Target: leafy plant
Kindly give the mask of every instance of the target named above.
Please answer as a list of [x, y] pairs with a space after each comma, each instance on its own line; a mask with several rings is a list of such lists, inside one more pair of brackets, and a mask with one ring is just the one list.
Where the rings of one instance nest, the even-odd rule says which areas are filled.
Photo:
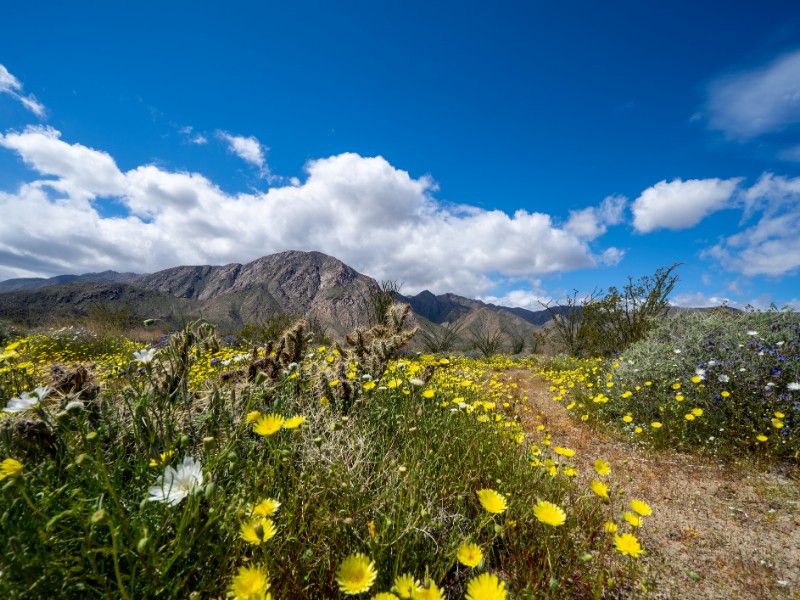
[[463, 327], [463, 321], [456, 321], [451, 323], [447, 322], [436, 326], [423, 325], [419, 333], [424, 348], [431, 353], [447, 353], [453, 351], [457, 345], [460, 339], [460, 333]]
[[624, 351], [627, 347], [644, 338], [666, 315], [669, 309], [668, 298], [679, 278], [673, 271], [679, 266], [677, 263], [668, 268], [660, 268], [651, 276], [644, 276], [637, 280], [629, 277], [628, 283], [620, 289], [612, 285], [605, 294], [596, 290], [580, 299], [576, 290], [561, 306], [554, 307], [549, 304], [542, 304], [552, 315], [557, 337], [567, 352], [575, 357], [608, 356]]
[[393, 280], [385, 280], [380, 282], [378, 290], [372, 293], [369, 298], [371, 311], [370, 316], [370, 325], [375, 325], [388, 326], [390, 317], [389, 312], [394, 305], [400, 290], [401, 284]]

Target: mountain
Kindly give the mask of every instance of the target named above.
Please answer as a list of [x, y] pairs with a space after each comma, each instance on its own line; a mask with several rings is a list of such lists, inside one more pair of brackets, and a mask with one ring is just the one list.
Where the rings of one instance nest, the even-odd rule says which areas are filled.
[[534, 326], [542, 326], [552, 318], [548, 310], [532, 311], [523, 308], [500, 306], [485, 303], [481, 301], [470, 299], [450, 293], [436, 295], [426, 290], [414, 296], [400, 296], [401, 300], [410, 304], [415, 313], [436, 324], [453, 323], [473, 311], [483, 309], [504, 314], [509, 318], [513, 316], [523, 320]]
[[368, 322], [369, 296], [379, 289], [375, 280], [361, 274], [337, 259], [318, 252], [289, 251], [264, 257], [243, 265], [237, 263], [216, 267], [176, 267], [138, 278], [134, 284], [142, 289], [197, 301], [207, 320], [235, 327], [264, 320], [275, 312], [306, 317], [313, 316], [338, 333], [342, 334]]
[[[243, 265], [175, 267], [147, 275], [121, 274], [110, 272], [100, 274], [96, 282], [91, 274], [29, 281], [26, 289], [0, 294], [0, 318], [37, 325], [56, 320], [68, 320], [89, 316], [92, 311], [126, 308], [132, 319], [157, 318], [171, 326], [201, 316], [219, 325], [221, 330], [234, 331], [246, 323], [258, 323], [276, 313], [313, 317], [339, 335], [351, 331], [356, 325], [367, 324], [370, 294], [378, 289], [377, 283], [334, 258], [318, 252], [289, 251], [261, 258]], [[10, 280], [7, 287], [25, 287], [24, 280]], [[127, 283], [109, 283], [116, 275]]]
[[111, 270], [98, 273], [89, 273], [81, 275], [61, 275], [50, 278], [21, 278], [11, 279], [0, 282], [0, 294], [18, 291], [35, 290], [62, 284], [77, 282], [110, 283], [131, 283], [140, 276], [134, 273], [119, 273]]
[[[180, 266], [145, 275], [109, 271], [95, 274], [67, 275], [45, 279], [17, 279], [0, 282], [0, 318], [35, 325], [111, 315], [124, 316], [132, 323], [147, 318], [158, 318], [168, 327], [176, 327], [187, 320], [202, 317], [218, 325], [222, 332], [236, 332], [246, 323], [259, 323], [276, 314], [312, 317], [338, 338], [369, 321], [371, 295], [380, 288], [375, 280], [359, 273], [336, 258], [317, 252], [288, 251], [263, 257], [246, 264], [235, 263], [222, 266]], [[418, 321], [430, 331], [440, 331], [443, 324], [459, 323], [461, 346], [469, 346], [471, 337], [481, 330], [505, 332], [507, 337], [526, 337], [549, 319], [548, 312], [496, 306], [452, 294], [437, 295], [424, 291], [414, 296], [398, 296], [398, 300], [410, 303]]]

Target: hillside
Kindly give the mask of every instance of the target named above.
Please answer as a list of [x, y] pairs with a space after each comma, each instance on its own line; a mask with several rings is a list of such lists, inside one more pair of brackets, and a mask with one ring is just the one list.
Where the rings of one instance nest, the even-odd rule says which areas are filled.
[[[375, 280], [356, 271], [337, 259], [318, 252], [289, 251], [263, 257], [246, 264], [235, 263], [222, 266], [180, 266], [145, 275], [109, 271], [96, 274], [66, 275], [45, 279], [15, 279], [0, 283], [0, 318], [35, 325], [79, 319], [96, 311], [127, 312], [132, 320], [157, 317], [170, 326], [201, 316], [218, 325], [222, 331], [236, 331], [246, 323], [258, 323], [277, 313], [314, 318], [337, 337], [369, 322], [370, 295], [379, 289]], [[398, 300], [410, 303], [418, 321], [435, 332], [442, 324], [460, 322], [462, 347], [470, 346], [469, 336], [481, 327], [527, 337], [550, 318], [548, 312], [496, 306], [453, 294], [434, 295], [427, 290], [413, 296], [399, 296]]]

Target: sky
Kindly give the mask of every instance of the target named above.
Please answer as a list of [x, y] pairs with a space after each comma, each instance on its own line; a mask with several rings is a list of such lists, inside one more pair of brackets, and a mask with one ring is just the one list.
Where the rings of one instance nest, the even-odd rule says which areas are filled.
[[243, 263], [284, 250], [322, 251], [377, 279], [398, 281], [404, 293], [447, 292], [533, 310], [572, 293], [608, 289], [680, 262], [672, 303], [685, 306], [800, 306], [800, 5], [796, 2], [518, 2], [256, 2], [135, 2], [16, 2], [5, 7], [0, 45], [0, 279], [112, 270], [145, 273], [180, 265]]

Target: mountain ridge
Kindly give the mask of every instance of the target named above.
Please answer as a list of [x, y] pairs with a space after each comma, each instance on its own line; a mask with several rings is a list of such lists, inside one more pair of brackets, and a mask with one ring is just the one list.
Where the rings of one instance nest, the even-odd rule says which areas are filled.
[[[35, 325], [44, 324], [50, 320], [66, 320], [83, 317], [102, 306], [129, 307], [132, 318], [158, 318], [171, 325], [193, 318], [202, 317], [217, 324], [224, 330], [234, 330], [247, 323], [261, 322], [277, 313], [315, 319], [340, 336], [370, 321], [370, 296], [380, 289], [377, 281], [356, 271], [338, 259], [319, 252], [287, 251], [262, 257], [245, 264], [177, 266], [149, 274], [118, 273], [113, 271], [41, 278], [7, 280], [0, 283], [0, 317]], [[549, 320], [549, 312], [497, 306], [450, 293], [437, 295], [425, 290], [415, 295], [398, 295], [398, 300], [410, 304], [418, 321], [431, 328], [459, 321], [468, 328], [487, 323], [510, 334], [529, 333]]]

